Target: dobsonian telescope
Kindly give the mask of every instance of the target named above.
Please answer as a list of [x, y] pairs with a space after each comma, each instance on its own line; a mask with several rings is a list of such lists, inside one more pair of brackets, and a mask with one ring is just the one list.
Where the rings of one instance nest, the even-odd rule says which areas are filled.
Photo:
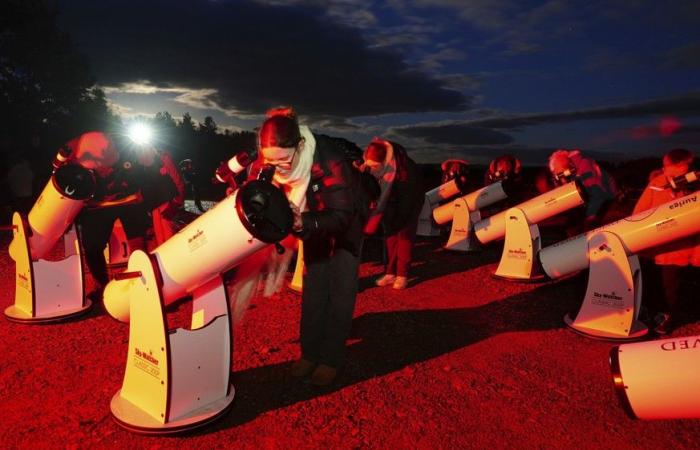
[[440, 236], [440, 229], [433, 220], [433, 210], [438, 207], [441, 203], [449, 200], [460, 194], [465, 194], [467, 191], [467, 178], [465, 174], [461, 174], [437, 187], [425, 193], [424, 202], [419, 217], [418, 225], [416, 233], [419, 236]]
[[[221, 416], [231, 406], [235, 391], [230, 379], [231, 369], [232, 331], [227, 293], [221, 275], [254, 253], [285, 238], [291, 230], [293, 217], [285, 194], [271, 183], [271, 171], [262, 171], [262, 179], [249, 181], [151, 252], [136, 251], [130, 256], [126, 272], [119, 274], [106, 287], [104, 293], [104, 307], [111, 316], [130, 325], [128, 357], [122, 387], [113, 397], [111, 403], [112, 415], [120, 425], [132, 431], [153, 434], [167, 434], [201, 426]], [[164, 307], [184, 296], [192, 296], [191, 329], [168, 330]]]
[[484, 244], [506, 237], [500, 262], [494, 276], [505, 279], [516, 281], [522, 281], [535, 280], [543, 278], [536, 263], [536, 257], [541, 245], [538, 223], [556, 215], [584, 204], [586, 198], [582, 185], [577, 181], [573, 181], [478, 222], [474, 224], [474, 236], [479, 243]]
[[542, 268], [549, 278], [555, 279], [589, 268], [588, 287], [582, 304], [575, 317], [567, 315], [564, 321], [576, 331], [590, 337], [619, 340], [638, 339], [647, 334], [647, 327], [637, 318], [641, 304], [641, 273], [637, 253], [644, 250], [697, 234], [700, 230], [700, 190], [693, 193], [553, 245], [541, 250], [539, 257]]
[[[449, 250], [464, 251], [473, 251], [479, 248], [474, 238], [474, 225], [482, 219], [480, 210], [497, 202], [506, 199], [511, 192], [511, 184], [504, 180], [496, 182], [460, 197], [448, 203], [435, 207], [432, 211], [432, 219], [434, 224], [443, 225], [451, 221], [452, 223], [450, 235], [444, 248]], [[426, 201], [434, 197], [441, 198], [446, 194], [455, 195], [454, 189], [447, 189], [452, 185], [458, 186], [455, 179], [426, 194]]]
[[[15, 211], [12, 221], [13, 238], [9, 247], [9, 254], [15, 262], [15, 301], [13, 305], [5, 309], [5, 315], [10, 321], [33, 323], [51, 322], [67, 319], [87, 312], [93, 304], [85, 298], [82, 265], [82, 255], [74, 220], [89, 199], [94, 195], [96, 184], [93, 172], [77, 164], [68, 164], [73, 148], [64, 145], [59, 151], [54, 161], [54, 169], [50, 179], [27, 215]], [[61, 238], [64, 237], [64, 254], [61, 260], [45, 260]], [[78, 145], [92, 137], [87, 133], [78, 140]]]

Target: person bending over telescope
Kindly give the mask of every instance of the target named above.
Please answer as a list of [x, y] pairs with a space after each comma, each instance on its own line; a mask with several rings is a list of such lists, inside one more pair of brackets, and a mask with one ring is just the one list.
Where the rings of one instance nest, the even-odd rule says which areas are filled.
[[571, 214], [566, 234], [570, 237], [600, 226], [604, 217], [619, 192], [614, 179], [591, 158], [584, 157], [578, 149], [571, 150], [559, 149], [552, 153], [549, 158], [548, 167], [556, 185], [562, 185], [577, 178], [584, 187], [588, 200], [585, 209], [581, 214]]
[[492, 160], [487, 169], [484, 176], [484, 187], [500, 181], [507, 182], [511, 189], [510, 194], [501, 206], [511, 207], [521, 203], [527, 199], [527, 193], [523, 187], [522, 168], [521, 160], [509, 154], [504, 154]]
[[416, 231], [423, 198], [422, 177], [415, 163], [407, 154], [406, 150], [399, 144], [378, 138], [375, 138], [367, 147], [364, 154], [365, 165], [380, 184], [381, 192], [377, 205], [364, 229], [367, 235], [375, 234], [381, 222], [386, 238], [388, 261], [385, 274], [375, 282], [377, 286], [391, 285], [395, 289], [406, 289], [408, 282], [408, 273], [411, 261], [411, 254], [416, 235]]
[[109, 240], [114, 223], [118, 218], [123, 223], [130, 249], [143, 249], [145, 245], [145, 234], [150, 224], [148, 214], [142, 203], [139, 184], [140, 180], [139, 166], [132, 161], [126, 153], [118, 148], [113, 138], [102, 132], [93, 131], [85, 133], [67, 144], [72, 150], [67, 163], [76, 163], [94, 172], [96, 183], [96, 192], [78, 218], [87, 265], [95, 282], [95, 288], [87, 297], [94, 301], [101, 299], [103, 290], [109, 279], [103, 251]]
[[[654, 248], [647, 252], [643, 256], [651, 257], [658, 270], [652, 280], [652, 294], [649, 298], [653, 298], [656, 303], [650, 306], [657, 311], [653, 319], [654, 331], [658, 334], [665, 335], [673, 328], [679, 304], [681, 283], [687, 271], [693, 270], [697, 273], [700, 266], [700, 234]], [[697, 172], [691, 171], [694, 157], [688, 149], [676, 148], [664, 154], [662, 173], [657, 174], [652, 178], [639, 199], [634, 209], [634, 214], [653, 208], [659, 205], [689, 194], [700, 187], [698, 182], [681, 182], [689, 178], [697, 180]]]
[[330, 138], [312, 133], [307, 126], [300, 125], [292, 108], [277, 108], [269, 111], [260, 129], [258, 139], [259, 147], [257, 165], [273, 165], [276, 169], [273, 181], [285, 191], [294, 215], [293, 233], [303, 241], [305, 270], [303, 281], [301, 321], [300, 327], [301, 357], [291, 366], [291, 374], [296, 377], [311, 376], [311, 383], [319, 386], [332, 384], [344, 360], [345, 341], [349, 335], [358, 287], [358, 271], [362, 238], [362, 224], [353, 190], [353, 169], [336, 142]]

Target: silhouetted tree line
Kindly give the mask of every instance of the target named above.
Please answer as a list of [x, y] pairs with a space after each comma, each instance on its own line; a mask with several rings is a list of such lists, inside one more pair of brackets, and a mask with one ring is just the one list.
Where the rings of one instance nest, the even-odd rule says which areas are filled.
[[[68, 33], [60, 29], [57, 20], [58, 11], [46, 0], [3, 0], [0, 4], [0, 151], [3, 169], [20, 159], [27, 159], [34, 170], [36, 185], [42, 185], [50, 174], [50, 162], [58, 147], [73, 137], [87, 130], [103, 130], [118, 134], [123, 132], [125, 125], [121, 119], [110, 111], [104, 91], [97, 87], [86, 57], [77, 51]], [[148, 121], [156, 128], [160, 146], [172, 153], [176, 161], [187, 158], [192, 159], [198, 168], [200, 182], [207, 184], [216, 166], [240, 150], [255, 145], [255, 135], [251, 132], [220, 131], [212, 117], [208, 117], [201, 123], [196, 123], [188, 113], [178, 122], [167, 112], [161, 112]]]

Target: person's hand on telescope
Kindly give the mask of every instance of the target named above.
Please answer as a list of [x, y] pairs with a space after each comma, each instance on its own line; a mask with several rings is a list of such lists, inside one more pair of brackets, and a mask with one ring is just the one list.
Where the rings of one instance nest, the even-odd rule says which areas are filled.
[[293, 223], [292, 230], [297, 233], [301, 232], [303, 225], [300, 209], [293, 203], [289, 201], [290, 208], [293, 214]]

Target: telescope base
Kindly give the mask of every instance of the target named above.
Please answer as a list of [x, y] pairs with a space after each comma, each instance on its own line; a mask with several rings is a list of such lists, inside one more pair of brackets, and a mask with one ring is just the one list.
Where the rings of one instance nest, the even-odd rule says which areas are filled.
[[648, 327], [642, 322], [638, 320], [632, 323], [632, 328], [627, 336], [605, 332], [604, 330], [589, 328], [575, 324], [575, 319], [572, 318], [571, 314], [567, 314], [564, 318], [564, 321], [571, 331], [589, 338], [606, 341], [615, 342], [632, 342], [645, 339], [649, 333]]
[[433, 206], [427, 198], [425, 198], [421, 211], [419, 215], [419, 220], [416, 232], [416, 236], [427, 237], [439, 237], [441, 234], [441, 230], [433, 222], [432, 215]]
[[545, 275], [535, 275], [531, 277], [527, 278], [514, 277], [510, 276], [500, 275], [496, 273], [492, 273], [491, 277], [495, 279], [503, 280], [516, 283], [541, 283], [549, 280]]
[[40, 324], [65, 321], [85, 314], [91, 310], [94, 304], [89, 299], [85, 299], [85, 305], [81, 308], [61, 311], [54, 314], [47, 314], [39, 316], [33, 316], [27, 313], [23, 310], [12, 305], [5, 309], [4, 313], [7, 320], [18, 323], [29, 323]]
[[474, 237], [474, 223], [478, 222], [481, 218], [479, 211], [470, 211], [465, 199], [458, 199], [454, 201], [454, 210], [450, 234], [448, 240], [443, 247], [446, 250], [473, 253], [482, 249]]
[[235, 387], [230, 383], [229, 388], [230, 393], [226, 396], [175, 420], [164, 423], [159, 422], [140, 408], [129, 401], [121, 397], [121, 389], [114, 395], [111, 401], [110, 407], [113, 418], [118, 425], [128, 430], [139, 434], [150, 435], [167, 435], [187, 432], [204, 426], [218, 419], [228, 412], [232, 406], [235, 395]]

